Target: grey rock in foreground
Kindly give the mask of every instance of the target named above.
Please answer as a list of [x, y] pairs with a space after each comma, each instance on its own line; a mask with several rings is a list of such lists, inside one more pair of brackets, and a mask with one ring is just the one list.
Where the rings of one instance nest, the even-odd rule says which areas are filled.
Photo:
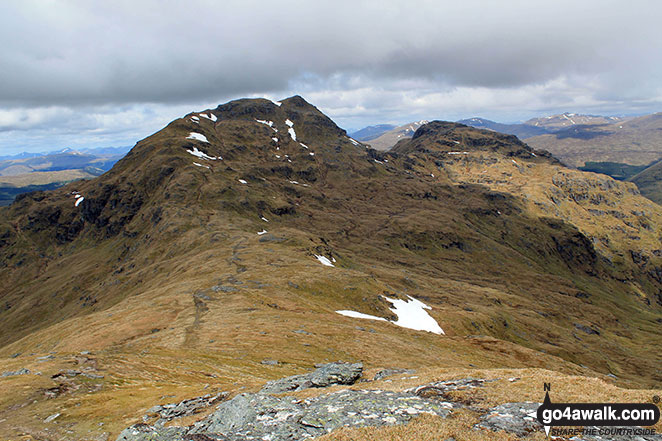
[[321, 366], [311, 373], [289, 377], [268, 383], [260, 392], [241, 394], [218, 405], [214, 412], [191, 427], [163, 427], [164, 422], [185, 412], [190, 408], [190, 403], [200, 403], [199, 399], [187, 400], [177, 405], [156, 406], [149, 411], [158, 414], [160, 418], [156, 425], [138, 424], [125, 429], [118, 437], [117, 441], [196, 441], [223, 440], [235, 441], [253, 439], [274, 441], [297, 440], [319, 436], [344, 426], [358, 427], [403, 424], [415, 416], [424, 413], [447, 417], [453, 407], [452, 403], [421, 397], [412, 391], [394, 392], [377, 390], [369, 391], [344, 390], [304, 400], [289, 396], [275, 396], [270, 394], [315, 387], [320, 388], [336, 384], [353, 384], [362, 375], [362, 364], [330, 363]]
[[348, 363], [335, 362], [322, 365], [313, 372], [305, 374], [292, 376], [277, 380], [268, 382], [261, 390], [262, 393], [280, 393], [300, 390], [313, 387], [326, 387], [334, 384], [347, 385], [352, 384], [358, 380], [361, 376], [363, 367], [361, 363], [352, 364]]
[[360, 391], [344, 390], [339, 392], [305, 400], [301, 400], [287, 396], [278, 397], [261, 394], [243, 394], [221, 404], [214, 413], [191, 428], [184, 438], [196, 434], [234, 441], [249, 439], [261, 439], [273, 441], [296, 440], [320, 436], [344, 426], [358, 427], [391, 425], [406, 423], [413, 417], [422, 413], [434, 414], [444, 417], [448, 416], [453, 404], [427, 400], [410, 393], [381, 391]]
[[480, 422], [474, 427], [498, 431], [503, 430], [520, 436], [524, 436], [532, 432], [538, 432], [543, 429], [542, 425], [538, 422], [536, 418], [530, 415], [536, 413], [540, 403], [506, 403], [493, 408], [486, 414], [482, 416]]
[[[534, 415], [541, 403], [528, 403], [507, 403], [491, 408], [486, 414], [482, 416], [480, 422], [474, 427], [477, 429], [486, 429], [496, 431], [502, 430], [516, 435], [522, 437], [530, 433], [543, 431], [543, 427], [537, 420]], [[590, 435], [590, 434], [574, 436], [568, 438], [573, 441], [646, 441], [662, 440], [662, 435], [616, 435], [607, 433], [602, 435]], [[598, 433], [602, 430], [607, 431], [618, 428], [602, 427], [597, 428], [588, 428], [593, 429]]]
[[156, 425], [161, 425], [175, 418], [191, 415], [198, 412], [203, 409], [208, 407], [221, 401], [228, 396], [224, 393], [213, 395], [210, 394], [200, 397], [189, 399], [176, 404], [157, 405], [149, 409], [143, 419], [145, 421], [149, 419], [151, 415], [155, 415], [159, 418]]

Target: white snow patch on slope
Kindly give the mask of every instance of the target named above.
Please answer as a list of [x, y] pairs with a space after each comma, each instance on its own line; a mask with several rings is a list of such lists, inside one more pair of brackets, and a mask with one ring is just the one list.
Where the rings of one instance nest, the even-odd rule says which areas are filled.
[[75, 207], [77, 207], [85, 198], [81, 196], [82, 197], [76, 198], [75, 204]]
[[374, 316], [368, 314], [364, 314], [359, 312], [348, 310], [337, 310], [336, 313], [349, 317], [356, 318], [367, 319], [383, 321], [388, 321], [385, 319], [380, 317]]
[[315, 255], [315, 256], [319, 262], [326, 266], [334, 267], [333, 263], [326, 257], [324, 256], [319, 255]]
[[451, 155], [468, 154], [470, 153], [468, 152], [450, 151], [452, 152], [447, 152], [447, 154]]
[[210, 156], [201, 151], [196, 148], [198, 147], [193, 147], [192, 151], [187, 149], [186, 151], [192, 155], [202, 159], [212, 160], [223, 159], [220, 157], [221, 156], [217, 157]]
[[352, 138], [348, 138], [352, 144], [356, 145], [354, 146], [359, 146], [360, 144], [360, 143]]
[[209, 169], [211, 168], [209, 166], [200, 164], [196, 162], [193, 162], [193, 164], [197, 166], [202, 167]]
[[276, 137], [272, 137], [272, 139], [274, 142], [278, 142], [278, 138]]
[[288, 132], [293, 140], [296, 141], [296, 135], [295, 131], [293, 127], [293, 122], [288, 119], [284, 122], [289, 126]]
[[266, 222], [269, 222], [269, 220], [264, 217], [261, 217], [261, 221], [262, 220]]
[[199, 115], [212, 121], [212, 122], [216, 122], [217, 121], [217, 117], [213, 113], [209, 113], [209, 115], [203, 113], [199, 114]]
[[273, 121], [269, 121], [265, 120], [256, 119], [257, 122], [267, 125], [270, 127], [273, 127]]
[[264, 229], [256, 234], [261, 235], [268, 233], [267, 232], [267, 230], [264, 230]]
[[383, 297], [395, 306], [391, 309], [398, 317], [398, 321], [390, 321], [383, 318], [348, 310], [337, 310], [336, 313], [349, 317], [384, 321], [388, 321], [398, 326], [419, 331], [425, 331], [442, 335], [446, 335], [442, 329], [432, 317], [425, 311], [432, 308], [417, 300], [409, 296], [409, 300], [392, 299], [387, 297]]
[[247, 184], [247, 181], [246, 181], [242, 179], [238, 179], [239, 182], [243, 184]]
[[196, 116], [191, 116], [191, 120], [194, 120], [192, 121], [197, 123], [199, 122], [199, 118]]
[[308, 146], [300, 142], [299, 144], [306, 149], [308, 149]]
[[197, 140], [203, 142], [209, 143], [209, 142], [205, 136], [199, 133], [194, 132], [190, 132], [190, 135], [185, 139], [192, 139]]
[[279, 107], [283, 104], [282, 103], [278, 101], [271, 100], [273, 104], [274, 104]]
[[426, 310], [432, 308], [418, 300], [408, 296], [409, 300], [392, 299], [384, 296], [386, 300], [393, 304], [394, 308], [389, 308], [398, 316], [398, 320], [393, 323], [399, 326], [411, 329], [425, 331], [445, 335], [444, 331], [428, 313]]

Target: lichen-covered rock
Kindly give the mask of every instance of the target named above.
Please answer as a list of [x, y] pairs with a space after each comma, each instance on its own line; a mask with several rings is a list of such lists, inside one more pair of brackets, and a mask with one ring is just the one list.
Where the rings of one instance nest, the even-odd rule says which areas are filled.
[[345, 385], [352, 384], [358, 380], [362, 373], [363, 365], [360, 363], [349, 363], [335, 362], [322, 365], [313, 372], [305, 374], [292, 376], [277, 380], [268, 382], [260, 392], [267, 393], [279, 393], [300, 390], [313, 387], [326, 387], [335, 384]]
[[428, 400], [406, 392], [345, 390], [302, 401], [290, 396], [276, 396], [265, 394], [242, 394], [220, 405], [214, 413], [196, 424], [188, 431], [187, 435], [200, 434], [225, 440], [266, 439], [271, 441], [296, 440], [320, 436], [344, 426], [358, 427], [391, 425], [407, 423], [414, 416], [425, 413], [447, 417], [453, 407], [452, 403]]
[[487, 429], [497, 431], [501, 430], [521, 436], [527, 435], [528, 433], [541, 431], [543, 427], [537, 420], [535, 416], [540, 403], [507, 403], [492, 408], [488, 413], [482, 416], [480, 422], [474, 427], [478, 429]]

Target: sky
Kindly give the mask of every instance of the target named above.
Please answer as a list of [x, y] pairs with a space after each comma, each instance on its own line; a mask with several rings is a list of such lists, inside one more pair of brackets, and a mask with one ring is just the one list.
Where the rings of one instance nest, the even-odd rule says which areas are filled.
[[37, 0], [3, 0], [0, 6], [0, 155], [71, 148], [131, 145], [191, 111], [201, 111], [239, 97], [265, 97], [277, 99], [299, 94], [349, 131], [373, 124], [388, 123], [401, 124], [420, 119], [455, 120], [478, 116], [501, 122], [516, 122], [539, 116], [565, 112], [610, 115], [628, 115], [662, 112], [662, 1], [561, 0], [363, 1], [142, 0], [101, 2]]

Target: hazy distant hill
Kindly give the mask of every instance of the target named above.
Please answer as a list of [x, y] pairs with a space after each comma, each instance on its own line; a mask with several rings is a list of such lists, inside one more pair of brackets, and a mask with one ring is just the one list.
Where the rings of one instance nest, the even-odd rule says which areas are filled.
[[357, 131], [350, 134], [351, 137], [359, 141], [368, 141], [376, 138], [380, 136], [384, 133], [397, 127], [391, 124], [381, 124], [379, 125], [369, 126]]
[[396, 127], [381, 134], [381, 135], [366, 142], [368, 144], [374, 149], [384, 151], [389, 149], [395, 145], [399, 140], [411, 138], [417, 129], [422, 125], [429, 122], [424, 120], [413, 122]]
[[525, 139], [528, 144], [536, 148], [548, 150], [568, 164], [579, 167], [584, 166], [586, 162], [606, 162], [621, 163], [638, 166], [645, 165], [662, 158], [662, 112], [639, 117], [620, 120], [610, 123], [577, 124], [568, 126], [553, 133]]
[[520, 124], [509, 124], [499, 123], [481, 118], [475, 117], [458, 121], [458, 123], [466, 124], [466, 125], [477, 128], [490, 130], [502, 133], [511, 134], [516, 136], [521, 139], [527, 138], [533, 136], [549, 133], [548, 130], [543, 127], [538, 127], [524, 123]]
[[54, 189], [74, 180], [92, 178], [109, 170], [131, 148], [127, 147], [107, 147], [105, 148], [89, 148], [78, 151], [69, 149], [55, 152], [39, 153], [23, 153], [11, 156], [6, 156], [4, 160], [0, 160], [0, 206], [10, 204], [18, 194], [32, 191]]

